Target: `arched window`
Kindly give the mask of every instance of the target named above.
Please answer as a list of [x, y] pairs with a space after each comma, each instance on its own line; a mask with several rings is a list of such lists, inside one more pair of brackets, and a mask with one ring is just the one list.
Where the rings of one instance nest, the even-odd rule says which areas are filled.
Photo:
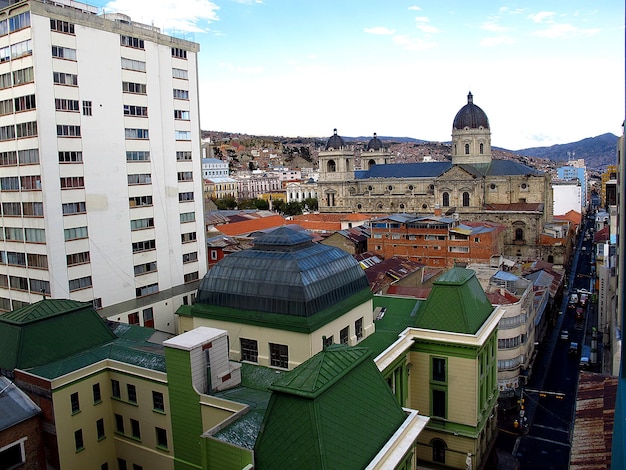
[[445, 464], [446, 443], [441, 439], [433, 439], [431, 442], [433, 451], [432, 460], [439, 463]]
[[470, 203], [470, 196], [469, 192], [464, 192], [462, 196], [462, 203], [463, 207], [469, 207]]
[[444, 192], [442, 195], [442, 205], [445, 207], [449, 207], [450, 203], [450, 196], [448, 192]]
[[466, 143], [465, 146], [465, 154], [468, 155], [469, 155], [470, 151], [470, 145]]
[[524, 239], [524, 233], [522, 228], [516, 228], [515, 231], [515, 240], [518, 241], [523, 241]]
[[373, 159], [370, 159], [368, 162], [368, 169], [371, 169], [376, 163], [377, 162]]
[[336, 172], [336, 164], [334, 160], [329, 160], [327, 164], [327, 172]]
[[484, 152], [484, 144], [482, 143], [480, 143], [479, 150], [480, 154], [483, 154]]

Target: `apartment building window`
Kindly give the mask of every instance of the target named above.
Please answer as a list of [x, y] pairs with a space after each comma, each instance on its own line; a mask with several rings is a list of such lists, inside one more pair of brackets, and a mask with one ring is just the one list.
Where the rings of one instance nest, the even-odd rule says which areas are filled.
[[50, 30], [70, 34], [75, 34], [75, 25], [66, 21], [58, 20], [54, 19], [50, 19]]
[[[49, 281], [40, 280], [32, 278], [28, 280], [30, 285], [30, 291], [34, 293], [39, 293], [37, 294], [45, 293], [46, 295], [50, 295], [50, 285]], [[17, 308], [14, 300], [14, 308]]]
[[55, 84], [73, 86], [78, 86], [78, 78], [76, 74], [65, 73], [61, 72], [53, 72], [53, 81]]
[[183, 264], [197, 261], [198, 258], [197, 253], [198, 252], [192, 252], [190, 253], [186, 253], [182, 255], [182, 258]]
[[128, 315], [128, 323], [132, 325], [139, 325], [139, 317], [138, 312], [134, 312], [129, 314]]
[[12, 166], [17, 165], [17, 153], [14, 151], [6, 151], [4, 152], [0, 152], [0, 166]]
[[157, 447], [164, 449], [167, 449], [168, 447], [167, 433], [165, 429], [157, 427], [155, 427], [156, 433], [156, 439]]
[[271, 343], [269, 343], [270, 351], [270, 365], [276, 367], [284, 368], [288, 368], [288, 346], [286, 345]]
[[67, 203], [62, 204], [62, 211], [63, 215], [67, 215], [80, 214], [86, 213], [86, 205], [84, 201], [79, 202]]
[[55, 101], [55, 110], [59, 111], [76, 112], [80, 112], [79, 105], [79, 100], [66, 99], [56, 98]]
[[189, 171], [184, 171], [186, 172], [178, 172], [177, 177], [177, 178], [179, 182], [186, 181], [193, 181], [193, 172]]
[[28, 110], [36, 109], [36, 104], [35, 95], [34, 94], [30, 95], [22, 96], [14, 98], [14, 106], [15, 112], [27, 111]]
[[195, 221], [195, 212], [187, 212], [185, 213], [181, 213], [180, 216], [180, 223], [193, 222]]
[[171, 53], [172, 57], [180, 58], [183, 59], [187, 59], [187, 51], [183, 49], [179, 48], [172, 47], [171, 49]]
[[21, 190], [41, 190], [41, 176], [37, 175], [33, 175], [29, 176], [22, 176], [20, 180]]
[[52, 45], [52, 57], [63, 59], [76, 61], [76, 49], [73, 49], [65, 47]]
[[116, 431], [117, 432], [123, 434], [124, 434], [124, 423], [123, 416], [120, 415], [116, 413], [115, 415]]
[[90, 251], [85, 251], [87, 252], [83, 252], [71, 254], [67, 254], [66, 257], [67, 266], [73, 266], [82, 264], [86, 264], [90, 262]]
[[81, 137], [81, 129], [79, 125], [57, 125], [57, 136], [64, 137]]
[[1, 126], [0, 129], [0, 141], [12, 140], [15, 139], [15, 126], [13, 125], [10, 125], [6, 126]]
[[78, 239], [87, 238], [88, 236], [88, 230], [86, 226], [82, 226], [84, 227], [79, 227], [64, 229], [64, 233], [65, 241], [69, 241]]
[[441, 439], [432, 439], [432, 458], [433, 462], [445, 464], [445, 456], [447, 447], [445, 442]]
[[129, 198], [129, 206], [130, 208], [137, 207], [141, 207], [152, 206], [152, 202], [153, 200], [152, 196], [139, 196], [137, 197], [133, 197]]
[[37, 124], [36, 120], [31, 122], [27, 122], [21, 123], [16, 124], [16, 134], [17, 138], [32, 137], [37, 136]]
[[144, 325], [146, 327], [154, 327], [154, 318], [153, 307], [148, 307], [150, 308], [143, 309], [142, 313]]
[[150, 152], [148, 151], [127, 151], [126, 154], [126, 158], [127, 162], [138, 161], [150, 161]]
[[189, 273], [184, 275], [184, 283], [187, 283], [195, 281], [199, 279], [199, 274], [196, 270], [196, 272]]
[[144, 218], [142, 219], [130, 220], [131, 231], [141, 230], [154, 227], [154, 218]]
[[446, 418], [446, 389], [439, 387], [433, 387], [431, 390], [431, 400], [432, 398], [431, 407], [431, 416], [435, 417]]
[[84, 177], [60, 177], [60, 183], [61, 189], [71, 189], [84, 188]]
[[70, 395], [71, 406], [71, 410], [72, 414], [78, 413], [80, 410], [79, 400], [79, 396], [78, 392], [75, 392]]
[[100, 383], [96, 383], [92, 385], [93, 400], [94, 404], [100, 403], [102, 400], [101, 394]]
[[12, 86], [11, 76], [11, 72], [6, 72], [8, 73], [0, 74], [0, 89], [4, 89], [9, 88]]
[[179, 193], [179, 202], [185, 202], [194, 201], [194, 193], [192, 192], [181, 192], [183, 193]]
[[119, 399], [121, 398], [121, 394], [120, 383], [119, 381], [115, 379], [111, 379], [112, 395], [113, 398]]
[[25, 149], [18, 151], [18, 160], [20, 165], [37, 164], [39, 163], [39, 149]]
[[440, 358], [432, 357], [431, 360], [431, 380], [438, 382], [447, 382], [446, 363], [446, 358]]
[[123, 105], [123, 114], [127, 116], [132, 116], [147, 117], [148, 115], [148, 108], [144, 106], [127, 105]]
[[23, 253], [7, 251], [6, 254], [6, 264], [10, 265], [21, 266], [26, 266], [26, 255]]
[[240, 338], [241, 354], [241, 360], [256, 363], [258, 362], [258, 342], [252, 339]]
[[341, 330], [340, 331], [340, 344], [348, 344], [349, 340], [349, 327], [346, 327]]
[[22, 202], [23, 214], [24, 216], [37, 217], [43, 217], [44, 213], [43, 208], [43, 202]]
[[18, 191], [20, 186], [19, 185], [19, 177], [15, 176], [16, 177], [0, 177], [0, 190], [5, 191]]
[[10, 287], [17, 290], [28, 291], [28, 279], [23, 277], [17, 276], [9, 276], [9, 283]]
[[92, 280], [91, 276], [87, 276], [76, 279], [69, 280], [69, 291], [72, 292], [83, 289], [88, 288], [92, 286]]
[[147, 85], [142, 83], [128, 82], [122, 82], [122, 84], [123, 92], [127, 93], [138, 94], [143, 94], [143, 95], [147, 94]]
[[8, 19], [9, 31], [12, 32], [29, 27], [31, 25], [30, 12], [26, 12], [13, 16]]
[[58, 151], [58, 157], [59, 163], [83, 163], [83, 156], [82, 151]]
[[0, 101], [0, 115], [6, 115], [11, 114], [14, 112], [13, 101], [12, 99], [8, 99]]
[[78, 452], [84, 449], [84, 445], [83, 438], [82, 429], [80, 429], [75, 431], [74, 435], [75, 441], [75, 448], [76, 452]]
[[173, 68], [172, 71], [172, 77], [175, 78], [187, 80], [188, 78], [188, 71], [183, 69]]
[[47, 255], [37, 254], [31, 254], [27, 254], [28, 266], [34, 268], [47, 269], [48, 267]]
[[190, 120], [190, 111], [182, 110], [174, 110], [174, 118], [177, 120]]
[[117, 459], [118, 465], [118, 470], [127, 470], [127, 465], [126, 460], [119, 458]]
[[155, 240], [144, 240], [146, 241], [141, 241], [132, 243], [132, 249], [133, 253], [143, 252], [146, 251], [155, 250], [156, 248], [156, 244]]
[[184, 141], [191, 140], [191, 132], [189, 131], [184, 131], [176, 130], [175, 133], [175, 140], [180, 140]]
[[153, 405], [153, 410], [163, 412], [165, 411], [164, 404], [164, 398], [163, 393], [156, 391], [152, 391]]
[[187, 232], [189, 233], [185, 233], [181, 234], [181, 241], [182, 243], [186, 243], [196, 241], [197, 237], [196, 232]]
[[363, 338], [363, 318], [361, 317], [355, 321], [355, 333], [357, 340], [359, 340]]
[[154, 262], [143, 263], [139, 265], [135, 265], [134, 268], [134, 275], [137, 276], [157, 271], [157, 265], [156, 261], [152, 261]]
[[127, 175], [128, 185], [134, 185], [151, 184], [151, 174], [147, 173], [149, 174], [131, 174]]
[[139, 38], [129, 36], [121, 35], [120, 38], [120, 45], [123, 46], [141, 49], [144, 49], [144, 40]]
[[2, 215], [5, 216], [21, 216], [22, 214], [22, 207], [20, 203], [18, 202], [5, 202], [7, 203], [2, 203]]
[[142, 72], [146, 72], [146, 64], [145, 62], [122, 57], [121, 60], [121, 65], [122, 69], [132, 70]]
[[29, 39], [12, 45], [10, 47], [10, 56], [11, 60], [28, 55], [32, 55], [32, 41], [33, 40]]
[[326, 337], [327, 336], [323, 337], [322, 345], [324, 349], [334, 344], [334, 335], [333, 335]]
[[148, 129], [147, 129], [126, 128], [125, 131], [125, 138], [128, 139], [138, 139], [145, 140], [149, 139], [149, 133]]
[[[33, 66], [22, 69], [16, 70], [12, 72], [13, 86], [18, 86], [27, 83], [31, 83], [34, 81], [34, 77]], [[4, 85], [5, 81], [1, 84]], [[10, 77], [8, 81], [10, 82]], [[12, 85], [10, 84], [7, 87]]]
[[84, 100], [82, 102], [82, 114], [86, 116], [91, 116], [92, 114], [92, 101]]
[[104, 420], [101, 418], [96, 421], [96, 425], [97, 439], [100, 440], [104, 439], [106, 437], [105, 434]]
[[46, 239], [45, 238], [45, 229], [25, 228], [24, 231], [25, 241], [32, 243], [45, 243]]
[[137, 403], [137, 398], [136, 389], [135, 385], [129, 384], [127, 384], [128, 401], [132, 403]]
[[192, 160], [192, 152], [190, 151], [177, 151], [176, 154], [176, 160], [179, 161], [188, 161]]
[[7, 241], [23, 241], [24, 239], [24, 233], [22, 228], [16, 227], [5, 227], [4, 232], [4, 239]]
[[173, 97], [174, 99], [187, 100], [189, 99], [189, 90], [175, 89], [173, 91]]
[[158, 283], [154, 283], [149, 285], [137, 288], [136, 289], [136, 297], [141, 297], [159, 292]]

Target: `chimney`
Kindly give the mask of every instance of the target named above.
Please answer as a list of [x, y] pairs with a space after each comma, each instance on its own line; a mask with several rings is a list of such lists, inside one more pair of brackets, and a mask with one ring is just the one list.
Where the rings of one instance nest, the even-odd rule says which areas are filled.
[[440, 217], [442, 215], [442, 211], [440, 206], [438, 205], [440, 204], [436, 204], [434, 210], [434, 215], [438, 217]]

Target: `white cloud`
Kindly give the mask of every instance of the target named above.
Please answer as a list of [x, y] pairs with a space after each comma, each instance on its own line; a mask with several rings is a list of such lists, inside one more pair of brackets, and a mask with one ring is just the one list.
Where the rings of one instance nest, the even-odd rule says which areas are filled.
[[553, 17], [555, 16], [555, 12], [544, 11], [531, 15], [529, 15], [529, 17], [533, 22], [538, 23], [545, 23], [543, 22], [552, 23], [553, 21]]
[[407, 10], [416, 11], [421, 11], [421, 8], [418, 6], [411, 6], [407, 8], [409, 9]]
[[378, 27], [369, 28], [365, 28], [365, 32], [370, 34], [381, 35], [392, 35], [396, 32], [395, 31], [394, 29], [390, 29], [386, 27], [380, 26], [376, 26]]
[[480, 26], [480, 29], [487, 31], [494, 32], [503, 32], [508, 30], [509, 29], [505, 27], [499, 24], [498, 25], [499, 18], [495, 17], [497, 18], [490, 18], [486, 21]]
[[511, 44], [515, 42], [513, 38], [509, 36], [495, 36], [497, 37], [484, 38], [479, 42], [480, 46], [485, 47], [493, 47], [498, 46], [504, 44]]
[[441, 31], [439, 29], [433, 26], [428, 24], [429, 22], [429, 18], [427, 17], [416, 17], [415, 20], [417, 29], [421, 30], [423, 33], [428, 34], [433, 34], [438, 33]]
[[236, 3], [249, 5], [258, 4], [263, 4], [263, 1], [261, 0], [234, 0], [235, 2]]
[[178, 2], [174, 2], [167, 0], [152, 0], [148, 1], [132, 0], [113, 0], [104, 7], [105, 11], [122, 13], [130, 16], [133, 21], [154, 25], [161, 28], [165, 31], [206, 32], [209, 24], [219, 20], [217, 13], [220, 7], [208, 0], [182, 0]]
[[599, 33], [600, 29], [580, 29], [568, 24], [552, 24], [549, 28], [533, 32], [532, 35], [547, 38], [562, 38], [578, 36], [592, 36]]
[[418, 38], [411, 37], [407, 35], [397, 35], [393, 37], [393, 41], [397, 44], [401, 46], [405, 49], [412, 51], [420, 51], [436, 47], [436, 43]]

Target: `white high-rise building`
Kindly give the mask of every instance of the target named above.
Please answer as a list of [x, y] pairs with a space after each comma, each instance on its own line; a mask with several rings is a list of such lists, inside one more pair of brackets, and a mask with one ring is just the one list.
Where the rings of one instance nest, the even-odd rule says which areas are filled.
[[0, 253], [0, 311], [12, 310], [47, 296], [93, 302], [104, 317], [174, 331], [174, 313], [179, 304], [192, 302], [197, 282], [206, 273], [206, 252], [203, 217], [197, 62], [198, 44], [162, 34], [156, 27], [135, 23], [126, 15], [99, 15], [97, 8], [69, 0], [42, 1], [25, 0], [0, 9], [0, 192], [1, 210]]

